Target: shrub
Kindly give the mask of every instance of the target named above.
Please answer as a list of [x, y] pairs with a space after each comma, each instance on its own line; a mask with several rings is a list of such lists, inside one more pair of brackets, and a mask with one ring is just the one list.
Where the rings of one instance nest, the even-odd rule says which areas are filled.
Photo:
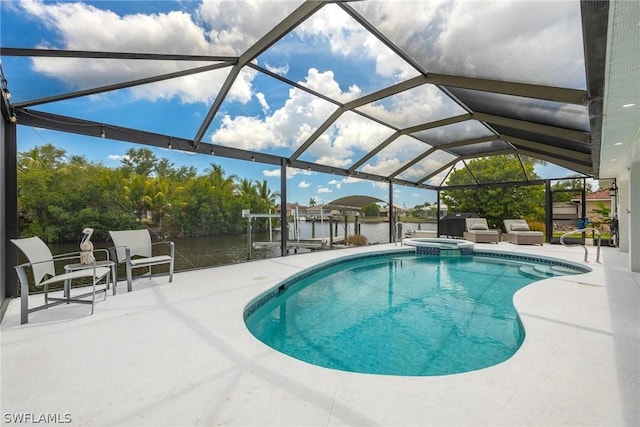
[[368, 242], [366, 236], [362, 235], [349, 235], [346, 237], [346, 241], [347, 245], [354, 246], [362, 246], [367, 244]]
[[540, 221], [528, 220], [528, 224], [531, 231], [540, 231], [545, 232], [545, 226], [544, 222]]

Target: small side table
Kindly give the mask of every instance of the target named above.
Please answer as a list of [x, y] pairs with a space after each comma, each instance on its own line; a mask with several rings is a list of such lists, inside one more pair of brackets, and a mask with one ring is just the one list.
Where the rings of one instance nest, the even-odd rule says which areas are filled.
[[[100, 267], [107, 266], [111, 268], [111, 282], [113, 287], [112, 294], [116, 295], [117, 275], [116, 265], [115, 261], [105, 260], [95, 262], [96, 267]], [[93, 268], [93, 264], [86, 264], [76, 263], [74, 264], [69, 264], [64, 266], [65, 273], [67, 273], [82, 269]], [[70, 295], [70, 280], [66, 280], [64, 286], [64, 292], [66, 298]], [[107, 288], [108, 290], [108, 283]]]

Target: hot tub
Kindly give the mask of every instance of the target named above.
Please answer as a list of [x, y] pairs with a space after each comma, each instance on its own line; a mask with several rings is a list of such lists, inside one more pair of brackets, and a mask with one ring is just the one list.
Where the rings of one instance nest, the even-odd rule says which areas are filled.
[[467, 240], [443, 238], [406, 238], [402, 240], [402, 245], [417, 247], [415, 252], [423, 254], [445, 255], [450, 254], [473, 254], [474, 243]]

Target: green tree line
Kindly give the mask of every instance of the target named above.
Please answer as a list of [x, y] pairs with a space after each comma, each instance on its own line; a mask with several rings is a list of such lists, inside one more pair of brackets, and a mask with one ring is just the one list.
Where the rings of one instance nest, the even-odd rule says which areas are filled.
[[[176, 167], [166, 159], [158, 159], [150, 149], [129, 149], [119, 167], [111, 168], [87, 160], [83, 155], [67, 155], [65, 150], [46, 144], [18, 154], [18, 217], [21, 236], [37, 235], [49, 242], [76, 240], [84, 227], [93, 227], [96, 239], [106, 239], [110, 230], [141, 228], [148, 225], [162, 235], [173, 237], [199, 237], [241, 233], [246, 230], [246, 219], [242, 218], [241, 212], [244, 208], [259, 213], [275, 212], [278, 193], [271, 192], [265, 180], [259, 182], [226, 175], [221, 166], [213, 164], [200, 175], [194, 167]], [[266, 221], [256, 221], [253, 226], [257, 231], [266, 227]]]
[[[486, 219], [492, 228], [503, 228], [503, 219], [523, 218], [538, 229], [544, 228], [545, 214], [545, 185], [539, 185], [496, 187], [491, 187], [490, 183], [513, 182], [521, 181], [524, 174], [531, 180], [540, 179], [535, 170], [536, 161], [531, 159], [523, 159], [519, 161], [512, 156], [499, 155], [497, 156], [475, 159], [468, 162], [468, 168], [454, 170], [448, 178], [447, 185], [451, 186], [468, 184], [476, 181], [487, 185], [479, 188], [447, 190], [442, 193], [442, 201], [448, 206], [449, 212], [472, 212]], [[582, 184], [582, 180], [578, 178], [569, 178], [564, 180], [555, 182], [552, 186], [552, 191], [568, 190], [568, 192], [556, 193], [553, 202], [570, 201], [572, 197], [579, 195]], [[587, 192], [592, 189], [587, 185]]]

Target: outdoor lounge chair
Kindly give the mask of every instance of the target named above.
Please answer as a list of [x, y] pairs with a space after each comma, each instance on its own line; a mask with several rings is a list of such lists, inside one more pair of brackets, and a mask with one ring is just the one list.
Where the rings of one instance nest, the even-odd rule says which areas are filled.
[[504, 240], [516, 244], [529, 244], [533, 245], [537, 244], [542, 245], [544, 242], [544, 233], [540, 231], [531, 231], [525, 219], [512, 219], [510, 220], [504, 220], [506, 234], [504, 236]]
[[[70, 260], [80, 260], [81, 252], [62, 254], [54, 257], [45, 243], [39, 237], [29, 237], [31, 238], [15, 239], [10, 240], [24, 253], [29, 262], [15, 266], [21, 286], [21, 324], [27, 323], [29, 313], [65, 303], [78, 303], [91, 304], [91, 315], [94, 311], [95, 292], [104, 292], [106, 297], [111, 269], [109, 265], [108, 250], [95, 250], [95, 252], [104, 251], [107, 259], [101, 266], [97, 265], [100, 261], [87, 264], [73, 271], [60, 274], [55, 273], [55, 262]], [[28, 308], [29, 290], [28, 280], [25, 268], [31, 266], [35, 286], [44, 286], [44, 293], [45, 305]], [[91, 279], [92, 291], [71, 298], [71, 280], [82, 278]], [[65, 283], [63, 298], [56, 298], [48, 296], [48, 285], [61, 282]], [[105, 284], [104, 288], [97, 290], [97, 286], [104, 278]], [[91, 299], [82, 299], [90, 295]]]
[[465, 218], [465, 224], [466, 230], [463, 234], [464, 239], [467, 240], [478, 243], [498, 243], [500, 238], [500, 231], [489, 229], [487, 222], [485, 218]]
[[[152, 243], [150, 234], [147, 229], [140, 229], [138, 230], [110, 231], [109, 233], [114, 244], [113, 253], [118, 263], [126, 263], [127, 287], [128, 291], [132, 291], [132, 269], [137, 268], [147, 267], [151, 276], [151, 267], [155, 265], [169, 264], [169, 282], [172, 282], [174, 267], [174, 258], [175, 250], [174, 243], [165, 241]], [[169, 245], [169, 255], [153, 255], [153, 246], [163, 244]]]

